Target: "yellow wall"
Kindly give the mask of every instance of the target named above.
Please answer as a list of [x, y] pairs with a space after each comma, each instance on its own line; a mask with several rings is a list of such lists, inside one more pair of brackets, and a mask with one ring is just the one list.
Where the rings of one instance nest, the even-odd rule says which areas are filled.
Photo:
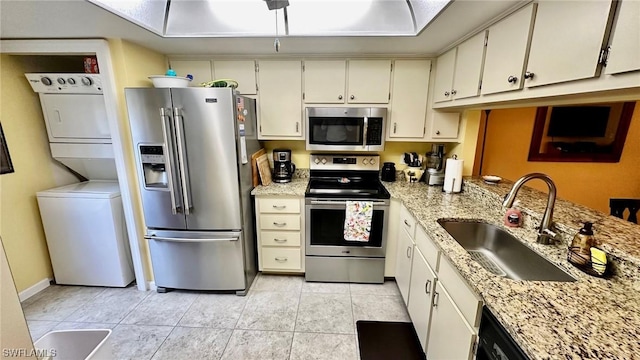
[[[559, 197], [609, 214], [609, 199], [613, 197], [630, 198], [640, 198], [640, 166], [637, 161], [640, 157], [640, 100], [635, 104], [635, 109], [621, 158], [618, 163], [579, 163], [557, 162], [531, 162], [527, 161], [530, 142], [534, 124], [536, 108], [525, 108], [492, 110], [487, 124], [487, 134], [482, 171], [482, 174], [491, 174], [514, 180], [527, 173], [534, 172], [542, 172], [547, 174], [555, 181]], [[546, 185], [538, 180], [530, 183], [532, 187], [545, 191]]]
[[[121, 133], [121, 138], [125, 148], [124, 151], [127, 162], [127, 172], [131, 189], [135, 217], [140, 224], [144, 224], [142, 208], [136, 173], [134, 154], [125, 100], [124, 87], [152, 87], [151, 82], [147, 79], [150, 75], [164, 74], [167, 68], [167, 60], [165, 56], [135, 44], [119, 39], [109, 39], [109, 45], [116, 81], [116, 88], [118, 96], [119, 118]], [[145, 278], [149, 280], [153, 279], [148, 247], [143, 234], [144, 229], [140, 229], [138, 240], [142, 248], [145, 270]]]
[[458, 158], [464, 160], [463, 167], [463, 175], [466, 176], [472, 175], [474, 164], [477, 143], [478, 133], [480, 127], [481, 111], [479, 110], [464, 111], [462, 115], [460, 129], [460, 136], [461, 142], [451, 149], [447, 157], [457, 154]]
[[17, 290], [22, 291], [44, 279], [53, 277], [51, 266], [36, 199], [36, 192], [57, 186], [52, 171], [52, 163], [45, 126], [38, 97], [32, 90], [24, 76], [25, 70], [18, 58], [7, 55], [1, 55], [0, 90], [0, 117], [15, 170], [14, 173], [2, 175], [2, 184], [1, 201], [2, 215], [0, 220], [2, 224], [1, 232], [6, 252], [15, 280]]

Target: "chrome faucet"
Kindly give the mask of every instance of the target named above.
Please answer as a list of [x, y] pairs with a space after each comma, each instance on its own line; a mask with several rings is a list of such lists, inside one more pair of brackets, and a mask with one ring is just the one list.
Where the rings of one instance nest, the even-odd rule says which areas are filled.
[[518, 192], [523, 185], [530, 180], [535, 179], [542, 179], [547, 185], [549, 190], [546, 208], [539, 228], [537, 242], [543, 244], [552, 244], [556, 241], [557, 234], [551, 230], [553, 210], [556, 197], [556, 187], [553, 181], [548, 175], [541, 173], [531, 173], [523, 176], [516, 181], [508, 194], [506, 195], [502, 205], [508, 208], [512, 207]]

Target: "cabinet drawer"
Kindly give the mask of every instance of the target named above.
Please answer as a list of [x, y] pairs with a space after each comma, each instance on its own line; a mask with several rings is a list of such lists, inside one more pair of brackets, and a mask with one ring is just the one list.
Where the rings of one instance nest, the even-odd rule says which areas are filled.
[[404, 205], [401, 207], [400, 214], [400, 227], [404, 229], [409, 234], [412, 239], [415, 237], [415, 228], [416, 222], [414, 218]]
[[297, 270], [301, 269], [301, 252], [300, 248], [263, 248], [261, 249], [262, 253], [262, 262], [263, 268], [268, 269]]
[[417, 226], [415, 241], [416, 245], [420, 251], [431, 268], [437, 271], [438, 267], [439, 252], [438, 248], [421, 226]]
[[260, 241], [263, 246], [300, 246], [300, 241], [301, 235], [299, 231], [260, 231]]
[[259, 199], [259, 213], [293, 213], [300, 214], [300, 200], [295, 198], [266, 198], [262, 199]]
[[300, 230], [300, 215], [270, 215], [264, 214], [260, 216], [260, 228], [263, 230]]
[[470, 289], [465, 280], [461, 278], [456, 269], [450, 264], [448, 260], [443, 257], [443, 258], [439, 265], [438, 278], [451, 297], [460, 312], [471, 326], [475, 327], [479, 325], [482, 303], [478, 298], [474, 292]]

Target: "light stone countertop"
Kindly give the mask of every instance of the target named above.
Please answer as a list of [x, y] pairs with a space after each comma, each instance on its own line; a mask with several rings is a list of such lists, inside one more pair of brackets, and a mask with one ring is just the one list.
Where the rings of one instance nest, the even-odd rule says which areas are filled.
[[[561, 200], [557, 202], [553, 220], [557, 222], [564, 241], [570, 241], [573, 233], [579, 229], [582, 221], [595, 221], [596, 238], [603, 242], [601, 246], [612, 256], [616, 275], [609, 279], [598, 278], [585, 274], [566, 261], [567, 244], [541, 245], [536, 243], [536, 227], [546, 202], [546, 194], [524, 187], [518, 195], [525, 218], [522, 228], [505, 228], [502, 223], [504, 212], [499, 203], [513, 183], [506, 180], [497, 185], [487, 185], [480, 179], [465, 178], [464, 192], [457, 194], [444, 194], [441, 187], [430, 187], [423, 183], [383, 182], [393, 198], [400, 200], [422, 226], [447, 259], [455, 266], [471, 288], [475, 291], [530, 358], [535, 359], [631, 359], [640, 356], [640, 226]], [[524, 281], [507, 279], [488, 272], [474, 261], [468, 254], [436, 221], [443, 218], [452, 219], [477, 219], [500, 226], [576, 278], [577, 282]], [[254, 188], [255, 195], [286, 195], [303, 196], [309, 179], [296, 179], [290, 183]]]

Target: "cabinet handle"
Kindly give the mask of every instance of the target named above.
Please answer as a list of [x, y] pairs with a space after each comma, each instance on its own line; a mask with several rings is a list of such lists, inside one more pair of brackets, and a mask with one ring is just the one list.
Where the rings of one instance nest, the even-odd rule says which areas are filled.
[[289, 259], [286, 257], [275, 257], [274, 259], [279, 262], [285, 262]]
[[436, 135], [440, 135], [440, 131], [438, 129], [435, 133]]
[[439, 293], [434, 291], [433, 305], [431, 306], [436, 307], [437, 307], [438, 303], [439, 295]]
[[274, 238], [274, 241], [279, 243], [283, 243], [287, 241], [287, 239], [282, 239]]
[[508, 77], [508, 82], [514, 84], [517, 82], [518, 78], [515, 76], [512, 75]]
[[430, 288], [431, 286], [431, 280], [427, 280], [427, 282], [425, 284], [425, 292], [428, 296], [431, 292]]
[[527, 79], [533, 79], [535, 74], [532, 72], [526, 71], [528, 72], [525, 72], [524, 78]]
[[405, 225], [409, 227], [411, 227], [411, 226], [405, 218], [404, 223]]
[[297, 134], [299, 131], [299, 122], [296, 122], [296, 130], [295, 130]]
[[354, 94], [353, 96], [352, 94], [350, 97], [351, 100], [354, 100], [355, 98]]
[[393, 132], [396, 133], [397, 128], [397, 124], [395, 121], [394, 124]]
[[455, 89], [451, 91], [451, 95], [456, 95], [457, 93], [457, 89], [456, 91]]
[[278, 210], [282, 210], [286, 208], [286, 205], [272, 205], [273, 208]]
[[273, 225], [280, 227], [286, 226], [286, 222], [280, 223], [276, 222], [273, 222]]
[[445, 91], [444, 94], [445, 96], [449, 96], [451, 94], [447, 91]]
[[407, 249], [407, 258], [411, 258], [411, 246], [408, 246]]
[[339, 100], [342, 100], [343, 98], [342, 94], [341, 96], [340, 94], [338, 97]]

